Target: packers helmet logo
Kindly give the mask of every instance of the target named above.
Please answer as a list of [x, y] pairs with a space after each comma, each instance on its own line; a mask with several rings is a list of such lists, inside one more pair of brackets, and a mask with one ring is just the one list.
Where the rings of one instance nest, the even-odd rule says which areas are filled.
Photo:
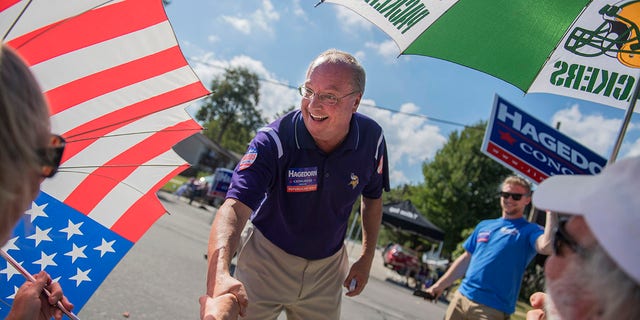
[[565, 49], [577, 55], [585, 57], [596, 57], [601, 55], [605, 55], [616, 58], [627, 67], [640, 68], [640, 39], [638, 21], [640, 21], [640, 1], [634, 0], [632, 1], [620, 2], [615, 5], [606, 5], [598, 11], [604, 21], [600, 26], [595, 29], [591, 28], [575, 27], [567, 39], [564, 45]]
[[359, 180], [358, 176], [351, 172], [349, 185], [353, 188], [351, 189], [355, 189], [358, 184], [359, 184]]

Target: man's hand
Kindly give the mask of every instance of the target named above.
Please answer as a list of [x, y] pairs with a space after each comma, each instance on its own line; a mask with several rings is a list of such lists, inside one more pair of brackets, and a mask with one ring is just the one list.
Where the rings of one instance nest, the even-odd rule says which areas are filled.
[[[359, 295], [364, 289], [368, 282], [370, 267], [370, 265], [364, 262], [361, 258], [352, 265], [352, 266], [343, 284], [343, 286], [349, 291], [345, 294], [350, 297]], [[355, 279], [355, 288], [351, 285]]]
[[[10, 312], [6, 320], [15, 319], [38, 319], [47, 320], [53, 318], [57, 320], [62, 319], [64, 313], [57, 306], [57, 302], [61, 302], [64, 307], [69, 311], [73, 309], [73, 305], [64, 297], [61, 286], [57, 283], [51, 281], [51, 277], [46, 272], [42, 271], [34, 276], [35, 282], [26, 281], [19, 289], [16, 295]], [[51, 293], [48, 298], [44, 293], [45, 287]]]
[[215, 298], [205, 295], [200, 297], [199, 301], [201, 306], [200, 309], [200, 316], [201, 320], [234, 320], [238, 319], [240, 308], [237, 298], [232, 293], [227, 293]]
[[442, 294], [446, 289], [447, 288], [443, 286], [437, 282], [435, 284], [425, 290], [425, 292], [429, 295], [433, 297], [432, 302], [437, 302]]
[[234, 278], [229, 275], [225, 276], [219, 276], [216, 281], [213, 294], [213, 298], [217, 298], [226, 294], [230, 294], [234, 296], [235, 301], [236, 301], [239, 308], [239, 316], [246, 316], [246, 310], [248, 306], [248, 298], [244, 286], [241, 282]]
[[544, 307], [546, 296], [547, 295], [541, 292], [535, 292], [530, 297], [530, 304], [534, 309], [527, 312], [526, 316], [526, 320], [545, 320], [546, 316], [544, 311]]

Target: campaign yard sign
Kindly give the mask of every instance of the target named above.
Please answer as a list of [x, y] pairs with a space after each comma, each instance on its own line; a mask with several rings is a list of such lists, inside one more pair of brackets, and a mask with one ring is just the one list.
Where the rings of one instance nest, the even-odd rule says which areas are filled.
[[482, 152], [510, 169], [514, 170], [538, 183], [550, 176], [562, 174], [597, 174], [605, 167], [607, 160], [562, 133], [533, 117], [498, 95], [496, 95], [492, 112], [485, 134], [482, 147]]

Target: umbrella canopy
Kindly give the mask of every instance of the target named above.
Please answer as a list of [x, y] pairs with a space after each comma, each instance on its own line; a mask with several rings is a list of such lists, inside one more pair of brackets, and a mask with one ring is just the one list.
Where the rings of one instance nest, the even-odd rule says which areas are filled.
[[[155, 194], [169, 180], [189, 165], [171, 149], [177, 142], [200, 131], [201, 127], [184, 111], [186, 105], [208, 93], [182, 55], [160, 0], [127, 0], [121, 1], [89, 0], [78, 1], [58, 0], [0, 0], [0, 34], [6, 44], [16, 49], [29, 64], [50, 104], [52, 131], [63, 136], [67, 143], [59, 173], [42, 184], [42, 192], [19, 223], [4, 249], [33, 274], [45, 270], [63, 286], [65, 294], [75, 305], [74, 312], [78, 312], [112, 269], [152, 224], [166, 211]], [[0, 272], [8, 275], [0, 278], [0, 315], [6, 315], [16, 289], [24, 281], [11, 266], [0, 263]]]
[[426, 238], [437, 241], [444, 241], [444, 232], [423, 216], [413, 204], [408, 200], [400, 202], [390, 203], [383, 206], [383, 212], [382, 223], [391, 227], [400, 229], [407, 232], [413, 233]]
[[[429, 0], [397, 1], [368, 0], [364, 1], [340, 0], [325, 0], [349, 8], [372, 22], [386, 33], [396, 42], [402, 54], [422, 55], [450, 61], [494, 76], [516, 86], [525, 92], [541, 92], [562, 95], [633, 111], [637, 97], [640, 61], [640, 43], [638, 39], [640, 16], [640, 1], [586, 0], [499, 0], [491, 1], [461, 0], [433, 1]], [[614, 147], [614, 159], [617, 151]]]

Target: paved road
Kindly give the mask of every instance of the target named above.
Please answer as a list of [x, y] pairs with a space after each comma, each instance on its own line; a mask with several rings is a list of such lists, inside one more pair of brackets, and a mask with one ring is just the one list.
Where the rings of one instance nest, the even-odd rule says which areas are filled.
[[[161, 193], [161, 199], [170, 214], [166, 214], [155, 223], [116, 267], [78, 315], [82, 319], [107, 319], [111, 320], [130, 319], [198, 319], [198, 298], [204, 291], [206, 264], [204, 257], [210, 226], [215, 210], [211, 207], [199, 208], [196, 204], [190, 205], [184, 199], [176, 201], [171, 195]], [[375, 320], [379, 319], [398, 320], [422, 319], [431, 320], [439, 320], [443, 318], [446, 304], [433, 304], [413, 296], [411, 291], [389, 270], [383, 267], [379, 253], [374, 263], [370, 280], [364, 292], [359, 297], [343, 299], [342, 319], [357, 320]], [[347, 244], [352, 256], [356, 256], [360, 251], [358, 244]], [[283, 315], [278, 319], [287, 319]]]

